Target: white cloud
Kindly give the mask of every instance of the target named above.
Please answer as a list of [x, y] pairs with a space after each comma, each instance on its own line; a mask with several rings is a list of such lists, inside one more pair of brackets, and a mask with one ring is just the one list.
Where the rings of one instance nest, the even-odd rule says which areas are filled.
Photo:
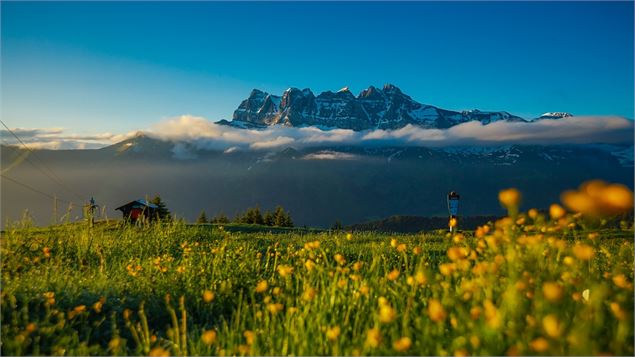
[[[88, 135], [84, 134], [65, 133], [64, 128], [36, 128], [32, 129], [14, 128], [12, 131], [25, 145], [31, 149], [65, 150], [76, 149], [94, 149], [103, 147], [126, 139], [133, 136], [135, 132], [124, 134], [101, 133]], [[0, 137], [2, 140], [2, 144], [9, 145], [22, 145], [10, 132], [6, 130], [0, 130]]]
[[[242, 129], [216, 124], [202, 117], [184, 115], [157, 123], [144, 132], [154, 137], [177, 142], [174, 149], [174, 155], [184, 158], [192, 158], [195, 150], [222, 150], [227, 153], [239, 150], [261, 150], [291, 146], [296, 148], [309, 147], [358, 146], [428, 146], [433, 147], [456, 146], [477, 146], [519, 144], [540, 144], [633, 143], [633, 121], [621, 117], [609, 116], [568, 117], [561, 119], [547, 119], [530, 122], [496, 122], [486, 125], [474, 121], [454, 126], [448, 129], [426, 129], [410, 125], [394, 130], [370, 130], [357, 132], [345, 129], [322, 130], [315, 127], [303, 127], [299, 128], [275, 126], [264, 129]], [[34, 148], [63, 149], [103, 147], [132, 137], [136, 132], [121, 134], [105, 133], [90, 135], [67, 134], [62, 128], [44, 129], [16, 129], [16, 133], [29, 145]], [[1, 135], [4, 144], [17, 144], [14, 137], [2, 130]], [[323, 158], [336, 157], [325, 154]]]

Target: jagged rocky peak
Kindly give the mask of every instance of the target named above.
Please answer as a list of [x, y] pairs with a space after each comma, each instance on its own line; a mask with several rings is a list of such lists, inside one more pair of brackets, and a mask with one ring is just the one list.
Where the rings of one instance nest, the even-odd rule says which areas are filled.
[[[234, 113], [232, 122], [222, 121], [218, 124], [229, 125], [243, 128], [264, 127], [271, 125], [302, 126], [316, 126], [324, 128], [337, 128], [357, 130], [378, 129], [398, 129], [410, 124], [426, 128], [445, 128], [471, 121], [478, 121], [484, 124], [502, 120], [509, 121], [525, 121], [524, 119], [504, 111], [493, 112], [476, 110], [456, 111], [447, 110], [417, 102], [393, 84], [386, 84], [380, 89], [374, 86], [370, 86], [355, 96], [347, 86], [335, 92], [325, 91], [316, 96], [309, 88], [302, 89], [291, 87], [280, 96], [273, 95], [257, 89], [253, 89], [248, 99], [243, 100]], [[567, 113], [546, 113], [542, 118], [549, 115], [555, 118], [571, 116]]]
[[385, 84], [383, 88], [383, 91], [388, 94], [396, 93], [400, 94], [402, 93], [400, 89], [396, 86], [392, 84]]
[[379, 90], [375, 87], [371, 85], [366, 89], [361, 91], [359, 95], [358, 96], [359, 99], [374, 100], [383, 100], [384, 96], [383, 92]]

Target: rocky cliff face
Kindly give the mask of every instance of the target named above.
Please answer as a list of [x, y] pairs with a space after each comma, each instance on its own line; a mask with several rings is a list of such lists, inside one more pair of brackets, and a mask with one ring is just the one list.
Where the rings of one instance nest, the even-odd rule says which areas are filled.
[[316, 126], [326, 128], [339, 128], [356, 130], [377, 129], [397, 129], [410, 124], [428, 128], [446, 128], [462, 123], [475, 120], [487, 124], [498, 120], [525, 121], [521, 118], [505, 112], [486, 112], [475, 110], [459, 112], [447, 110], [419, 103], [393, 85], [387, 84], [381, 89], [371, 86], [356, 96], [346, 87], [336, 92], [327, 91], [315, 96], [310, 89], [288, 88], [281, 97], [255, 89], [251, 93], [249, 97], [241, 103], [234, 113], [232, 122], [222, 121], [218, 123], [241, 127], [264, 127], [276, 124], [288, 126]]

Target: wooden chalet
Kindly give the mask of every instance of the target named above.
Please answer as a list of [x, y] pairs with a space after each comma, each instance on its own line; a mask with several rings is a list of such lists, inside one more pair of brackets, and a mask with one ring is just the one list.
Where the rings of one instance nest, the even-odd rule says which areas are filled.
[[119, 210], [122, 212], [124, 220], [127, 220], [133, 222], [144, 219], [151, 221], [157, 218], [158, 206], [143, 199], [137, 199], [139, 200], [132, 201], [115, 209], [115, 210]]

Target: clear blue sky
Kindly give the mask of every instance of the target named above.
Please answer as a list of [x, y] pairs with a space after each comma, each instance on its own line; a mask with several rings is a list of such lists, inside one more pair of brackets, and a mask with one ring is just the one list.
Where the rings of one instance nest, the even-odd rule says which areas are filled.
[[286, 87], [310, 87], [316, 92], [350, 86], [355, 93], [369, 85], [396, 84], [418, 101], [450, 109], [505, 110], [528, 118], [546, 111], [566, 111], [581, 115], [621, 115], [633, 119], [633, 3], [545, 2], [433, 3], [146, 3], [2, 3], [2, 118], [12, 127], [63, 127], [79, 132], [120, 132], [144, 128], [159, 120], [182, 114], [200, 115], [213, 120], [228, 118], [253, 87], [280, 94]]

